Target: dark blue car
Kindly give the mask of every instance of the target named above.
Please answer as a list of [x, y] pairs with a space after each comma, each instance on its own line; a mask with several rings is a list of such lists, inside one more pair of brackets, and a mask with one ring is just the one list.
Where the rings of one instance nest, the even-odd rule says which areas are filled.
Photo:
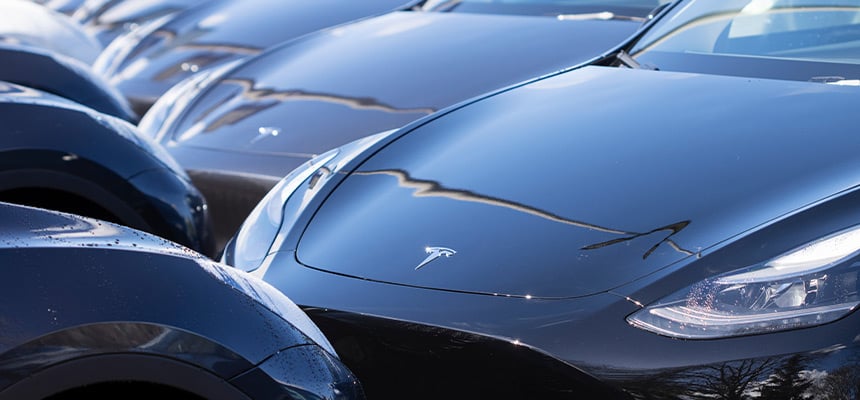
[[358, 138], [398, 127], [466, 99], [540, 75], [552, 73], [593, 60], [633, 36], [666, 0], [575, 0], [484, 1], [468, 0], [451, 2], [427, 1], [416, 7], [321, 30], [284, 43], [246, 61], [206, 72], [169, 91], [143, 118], [139, 127], [165, 145], [209, 199], [219, 243], [232, 235], [251, 209], [283, 175], [315, 155]]
[[216, 255], [211, 224], [206, 201], [182, 169], [162, 147], [144, 136], [130, 123], [54, 95], [28, 87], [0, 81], [0, 118], [3, 122], [0, 132], [0, 200], [74, 213], [117, 223], [152, 233], [211, 256]]
[[407, 6], [416, 0], [208, 0], [180, 11], [153, 18], [113, 40], [98, 57], [93, 68], [126, 96], [136, 112], [142, 114], [171, 87], [186, 78], [212, 68], [259, 54], [269, 47], [320, 29]]
[[0, 286], [0, 399], [158, 398], [209, 399], [311, 399], [364, 400], [360, 385], [319, 330], [287, 297], [267, 284], [247, 274], [219, 264], [175, 243], [118, 225], [73, 215], [0, 202], [0, 262], [4, 275]]
[[417, 398], [828, 399], [858, 397], [860, 365], [860, 165], [857, 114], [860, 99], [860, 3], [845, 0], [695, 0], [676, 3], [644, 35], [588, 66], [534, 80], [432, 114], [393, 132], [371, 136], [324, 153], [291, 172], [261, 202], [226, 249], [224, 261], [262, 277], [308, 311], [373, 398], [397, 398], [407, 389]]

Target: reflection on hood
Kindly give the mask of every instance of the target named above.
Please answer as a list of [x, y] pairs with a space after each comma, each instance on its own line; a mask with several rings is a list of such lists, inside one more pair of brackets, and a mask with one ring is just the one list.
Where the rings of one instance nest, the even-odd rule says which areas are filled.
[[453, 200], [479, 203], [495, 207], [501, 207], [545, 219], [551, 221], [586, 229], [620, 235], [624, 237], [581, 247], [585, 250], [594, 250], [629, 241], [663, 231], [670, 232], [666, 237], [657, 243], [644, 253], [642, 258], [646, 259], [662, 244], [666, 244], [676, 251], [685, 255], [694, 255], [691, 251], [683, 249], [677, 244], [671, 238], [689, 225], [691, 221], [684, 221], [653, 229], [646, 232], [633, 232], [615, 229], [566, 218], [545, 210], [505, 199], [478, 194], [471, 191], [446, 188], [438, 182], [427, 180], [414, 179], [406, 171], [398, 170], [355, 171], [354, 175], [383, 175], [395, 177], [400, 187], [414, 190], [413, 197], [441, 197]]

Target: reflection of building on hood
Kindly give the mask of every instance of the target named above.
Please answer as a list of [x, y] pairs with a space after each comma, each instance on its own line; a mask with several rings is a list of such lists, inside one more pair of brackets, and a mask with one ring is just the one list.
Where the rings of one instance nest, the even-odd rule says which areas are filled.
[[[288, 101], [312, 101], [343, 105], [350, 108], [360, 110], [370, 110], [391, 113], [420, 114], [426, 115], [435, 112], [435, 108], [399, 108], [385, 104], [373, 98], [340, 96], [332, 94], [310, 92], [296, 89], [290, 90], [282, 90], [255, 88], [253, 81], [246, 79], [229, 78], [222, 81], [223, 84], [232, 84], [241, 87], [242, 92], [224, 105], [218, 105], [203, 114], [205, 117], [218, 112], [202, 130], [204, 132], [210, 132], [226, 126], [235, 124], [269, 108]], [[223, 112], [220, 108], [226, 108]]]
[[212, 33], [215, 27], [198, 25], [191, 30], [180, 34], [166, 28], [157, 29], [150, 36], [163, 38], [162, 45], [149, 57], [139, 59], [131, 63], [147, 63], [146, 59], [161, 57], [168, 53], [173, 52], [179, 54], [185, 54], [176, 62], [166, 66], [153, 74], [153, 79], [157, 81], [168, 81], [173, 84], [205, 68], [209, 68], [235, 59], [259, 54], [262, 49], [256, 46], [242, 44], [220, 43], [205, 43], [206, 36]]
[[630, 232], [600, 226], [566, 218], [545, 210], [508, 200], [479, 194], [466, 190], [450, 189], [442, 186], [439, 182], [412, 178], [407, 171], [399, 170], [378, 170], [374, 171], [358, 171], [352, 174], [357, 175], [383, 175], [395, 177], [398, 181], [398, 186], [414, 190], [413, 197], [442, 197], [454, 200], [479, 203], [491, 206], [501, 207], [539, 217], [547, 220], [590, 230], [621, 235], [625, 237], [581, 247], [585, 250], [595, 250], [605, 247], [626, 242], [655, 233], [665, 231], [670, 232], [667, 236], [649, 249], [641, 258], [645, 259], [662, 244], [666, 244], [676, 251], [685, 255], [693, 255], [694, 253], [681, 247], [670, 238], [675, 235], [689, 225], [691, 221], [684, 221], [653, 229], [647, 232]]

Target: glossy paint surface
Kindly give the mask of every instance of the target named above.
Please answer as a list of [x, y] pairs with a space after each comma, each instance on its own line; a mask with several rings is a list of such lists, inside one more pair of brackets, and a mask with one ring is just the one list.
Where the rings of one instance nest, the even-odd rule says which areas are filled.
[[[856, 88], [827, 85], [599, 67], [586, 67], [488, 98], [421, 126], [375, 155], [347, 178], [321, 207], [305, 232], [297, 251], [299, 261], [318, 268], [365, 279], [457, 291], [539, 297], [578, 297], [605, 291], [697, 254], [727, 239], [855, 186], [860, 178], [853, 151], [860, 141], [838, 128], [851, 125], [853, 107], [860, 101]], [[425, 246], [454, 248], [458, 253], [414, 270], [427, 257]], [[828, 114], [826, 122], [813, 116]], [[571, 115], [568, 110], [590, 110]]]
[[117, 37], [130, 31], [148, 22], [162, 17], [176, 14], [210, 0], [86, 0], [75, 12], [71, 17], [83, 25], [85, 31], [89, 32], [101, 43], [106, 46]]
[[[180, 115], [170, 123], [157, 127], [166, 147], [192, 176], [209, 199], [222, 198], [237, 190], [225, 190], [246, 174], [266, 176], [275, 181], [314, 155], [367, 135], [395, 128], [481, 93], [588, 61], [627, 38], [640, 27], [641, 21], [568, 21], [549, 16], [400, 11], [311, 34], [250, 59], [208, 87], [187, 106], [174, 112]], [[258, 200], [265, 194], [265, 190], [246, 193], [251, 202], [236, 198], [211, 203], [220, 243], [233, 235]], [[225, 178], [205, 182], [195, 179], [199, 176]]]
[[[463, 383], [468, 394], [500, 393], [547, 398], [569, 398], [572, 393], [591, 393], [600, 398], [679, 398], [706, 399], [708, 395], [753, 390], [782, 368], [795, 352], [799, 355], [801, 370], [818, 371], [814, 383], [828, 390], [854, 390], [850, 378], [859, 372], [857, 335], [858, 313], [829, 326], [770, 335], [708, 341], [683, 341], [651, 334], [629, 326], [623, 318], [640, 307], [619, 294], [608, 293], [577, 299], [530, 299], [501, 296], [488, 296], [425, 289], [347, 278], [298, 265], [292, 252], [282, 252], [272, 258], [280, 269], [267, 273], [265, 279], [286, 293], [306, 310], [331, 341], [346, 364], [355, 372], [370, 398], [397, 398], [405, 390], [415, 391], [415, 398], [436, 398], [450, 394], [453, 387], [438, 382]], [[652, 291], [664, 291], [674, 285], [684, 285], [691, 277], [674, 277], [651, 287]], [[702, 264], [694, 272], [707, 273]]]
[[120, 118], [133, 123], [137, 122], [138, 117], [131, 109], [125, 98], [102, 78], [91, 71], [88, 65], [82, 63], [76, 59], [68, 58], [37, 47], [16, 45], [0, 44], [0, 58], [5, 61], [0, 64], [0, 80], [18, 84], [54, 94], [84, 105], [100, 112]]
[[81, 7], [86, 0], [38, 0], [34, 3], [44, 4], [43, 5], [48, 8], [54, 10], [65, 15], [70, 15], [74, 13], [77, 9]]
[[163, 17], [177, 14], [185, 10], [213, 0], [85, 0], [77, 10], [72, 14], [72, 18], [82, 25], [84, 30], [97, 39], [103, 46], [107, 46], [115, 39], [148, 22]]
[[[214, 253], [210, 222], [204, 198], [170, 157], [160, 152], [158, 147], [139, 136], [131, 125], [64, 99], [21, 86], [4, 83], [0, 89], [0, 114], [5, 122], [0, 141], [0, 197], [8, 201], [37, 205], [71, 212], [88, 213], [83, 209], [78, 209], [76, 199], [84, 199], [96, 208], [86, 207], [89, 211], [100, 213], [91, 216], [109, 220], [154, 233], [210, 255]], [[48, 190], [52, 195], [27, 196], [26, 193], [44, 193]]]
[[[363, 383], [370, 398], [396, 398], [404, 389], [420, 393], [415, 397], [438, 398], [448, 394], [438, 382], [462, 382], [475, 390], [548, 398], [569, 398], [572, 393], [592, 393], [601, 398], [787, 398], [791, 396], [856, 397], [860, 355], [857, 309], [832, 323], [807, 328], [706, 340], [680, 340], [638, 329], [626, 322], [629, 315], [676, 291], [716, 275], [763, 262], [818, 238], [855, 226], [860, 219], [860, 168], [852, 150], [859, 144], [849, 132], [860, 93], [853, 87], [817, 83], [603, 67], [585, 67], [504, 91], [405, 127], [349, 163], [344, 172], [319, 180], [321, 186], [286, 202], [287, 211], [303, 206], [295, 223], [283, 227], [257, 273], [306, 309]], [[456, 250], [416, 269], [428, 257], [427, 246]], [[421, 360], [411, 369], [389, 367], [406, 360]], [[229, 262], [242, 249], [229, 245], [224, 259]], [[856, 277], [844, 282], [847, 291], [860, 291]], [[857, 263], [856, 253], [844, 262]]]
[[[243, 388], [250, 397], [256, 399], [278, 398], [287, 390], [296, 400], [313, 399], [364, 399], [365, 395], [362, 387], [353, 374], [337, 359], [317, 346], [294, 346], [276, 354], [254, 369], [232, 379], [232, 383]], [[272, 381], [271, 376], [289, 377], [288, 381]]]
[[80, 385], [110, 381], [142, 380], [172, 385], [212, 398], [233, 398], [249, 389], [240, 382], [225, 384], [229, 379], [251, 370], [274, 354], [284, 353], [293, 368], [267, 369], [254, 382], [267, 385], [278, 398], [297, 398], [290, 394], [298, 389], [321, 397], [329, 391], [313, 392], [331, 385], [358, 390], [351, 373], [331, 354], [308, 349], [321, 347], [295, 326], [313, 327], [303, 313], [290, 314], [270, 305], [274, 299], [295, 308], [287, 298], [258, 280], [205, 259], [202, 255], [160, 238], [109, 223], [0, 203], [0, 265], [4, 265], [0, 307], [2, 340], [0, 344], [0, 398], [39, 398]]
[[202, 4], [177, 14], [137, 41], [130, 41], [131, 49], [127, 49], [124, 56], [117, 57], [118, 52], [106, 51], [97, 62], [96, 69], [129, 98], [139, 112], [143, 112], [173, 85], [197, 72], [234, 60], [256, 55], [268, 47], [319, 29], [367, 16], [386, 12], [401, 6], [406, 0], [381, 0], [363, 1], [325, 0], [312, 2], [292, 0], [217, 0]]
[[[587, 61], [623, 41], [639, 27], [640, 23], [627, 21], [561, 21], [552, 17], [402, 11], [316, 33], [278, 48], [244, 63], [210, 87], [185, 111], [181, 120], [173, 129], [172, 139], [177, 145], [243, 152], [289, 154], [316, 154], [367, 135], [398, 127], [450, 105], [491, 90]], [[272, 127], [278, 134], [262, 134], [259, 127]]]

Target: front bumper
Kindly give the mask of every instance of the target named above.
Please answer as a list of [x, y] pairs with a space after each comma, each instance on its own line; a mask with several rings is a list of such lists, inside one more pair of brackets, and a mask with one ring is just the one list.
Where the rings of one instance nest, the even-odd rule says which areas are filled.
[[[714, 340], [680, 340], [657, 335], [631, 326], [624, 319], [640, 307], [620, 295], [606, 293], [579, 298], [531, 299], [432, 290], [346, 277], [299, 265], [292, 251], [270, 254], [270, 267], [256, 272], [300, 305], [327, 336], [344, 362], [359, 378], [369, 398], [426, 398], [470, 397], [537, 398], [717, 398], [735, 393], [753, 397], [768, 390], [786, 389], [784, 382], [804, 383], [805, 390], [856, 390], [845, 376], [860, 376], [860, 312], [820, 327], [760, 335]], [[792, 377], [776, 383], [774, 376]], [[230, 259], [229, 246], [225, 259]]]

